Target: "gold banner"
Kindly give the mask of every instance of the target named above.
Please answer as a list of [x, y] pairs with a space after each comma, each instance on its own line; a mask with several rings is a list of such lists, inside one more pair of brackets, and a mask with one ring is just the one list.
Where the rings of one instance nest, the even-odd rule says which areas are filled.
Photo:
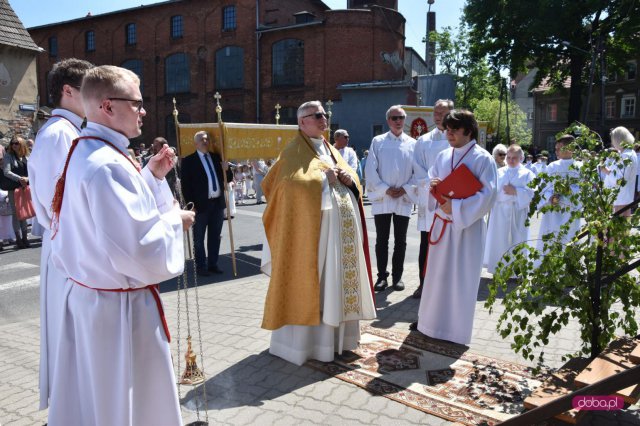
[[[225, 160], [271, 159], [277, 158], [284, 147], [297, 135], [298, 125], [243, 124], [239, 123], [222, 123], [224, 135]], [[180, 156], [184, 157], [195, 152], [194, 135], [200, 131], [207, 131], [212, 142], [210, 150], [220, 154], [220, 125], [216, 123], [195, 123], [193, 124], [179, 124], [178, 128], [179, 132]]]

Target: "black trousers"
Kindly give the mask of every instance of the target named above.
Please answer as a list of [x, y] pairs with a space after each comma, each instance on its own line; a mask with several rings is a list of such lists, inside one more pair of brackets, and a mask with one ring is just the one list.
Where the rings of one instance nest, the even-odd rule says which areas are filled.
[[419, 282], [421, 286], [424, 282], [424, 278], [426, 274], [426, 267], [428, 255], [429, 247], [428, 238], [429, 240], [429, 232], [421, 231], [420, 234], [419, 262], [419, 277], [420, 281]]
[[[200, 269], [215, 268], [217, 265], [221, 240], [221, 235], [224, 217], [224, 208], [225, 204], [222, 196], [214, 199], [209, 199], [204, 209], [199, 209], [196, 214], [196, 219], [193, 228], [193, 232], [195, 256], [196, 267]], [[205, 256], [205, 233], [207, 236], [207, 256]]]
[[394, 248], [392, 258], [392, 278], [394, 283], [399, 281], [402, 278], [406, 247], [406, 237], [410, 217], [393, 214], [380, 214], [374, 216], [374, 221], [376, 228], [376, 244], [375, 248], [376, 254], [378, 274], [379, 279], [383, 278], [385, 279], [390, 275], [387, 271], [389, 240], [391, 223], [393, 220], [394, 236]]

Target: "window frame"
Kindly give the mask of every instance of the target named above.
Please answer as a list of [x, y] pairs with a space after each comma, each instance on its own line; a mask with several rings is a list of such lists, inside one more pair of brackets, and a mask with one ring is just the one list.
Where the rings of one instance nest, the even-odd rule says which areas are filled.
[[[631, 81], [636, 80], [637, 76], [637, 62], [634, 60], [629, 60], [631, 61], [627, 61], [625, 69], [625, 78], [627, 81]], [[631, 70], [632, 67], [633, 69], [633, 74], [634, 75], [630, 76]]]
[[551, 122], [557, 122], [558, 120], [558, 104], [556, 103], [548, 103], [546, 107], [546, 121]]
[[[305, 52], [304, 43], [304, 39], [286, 38], [277, 41], [273, 43], [271, 48], [272, 68], [271, 72], [272, 76], [272, 87], [289, 87], [304, 86], [305, 82], [304, 61]], [[294, 59], [294, 65], [287, 65], [286, 60], [288, 55], [288, 51], [294, 47], [298, 50], [297, 55]], [[293, 73], [287, 72], [294, 68]], [[292, 46], [292, 44], [297, 44], [297, 46]]]
[[[621, 97], [620, 119], [621, 118], [635, 118], [636, 114], [636, 106], [637, 108], [636, 95], [634, 94], [626, 94]], [[633, 102], [632, 101], [633, 110], [631, 114], [625, 114], [626, 107], [625, 106], [625, 101], [629, 101], [627, 100], [632, 100]]]
[[227, 5], [222, 8], [222, 23], [221, 28], [223, 32], [234, 31], [237, 29], [237, 11], [235, 5]]
[[[190, 59], [188, 54], [184, 52], [177, 52], [165, 57], [164, 67], [165, 79], [165, 94], [172, 94], [189, 93], [191, 80], [190, 71]], [[186, 74], [184, 76], [180, 75], [180, 79], [176, 75], [170, 82], [169, 63], [172, 58], [176, 58], [178, 57], [183, 57], [184, 59], [183, 64], [186, 64], [186, 69], [179, 69], [177, 70], [182, 71]], [[170, 83], [173, 83], [173, 90], [171, 90]], [[182, 64], [172, 64], [172, 66], [179, 66]], [[186, 82], [186, 87], [182, 87], [185, 80]], [[179, 80], [183, 79], [183, 81]]]
[[49, 56], [52, 57], [58, 57], [59, 52], [58, 51], [58, 43], [57, 36], [50, 36], [48, 39]]
[[85, 52], [89, 53], [90, 52], [94, 52], [96, 51], [95, 38], [95, 31], [93, 30], [87, 30], [85, 33]]
[[125, 25], [125, 45], [128, 46], [135, 46], [137, 43], [137, 28], [136, 23], [129, 23]]
[[[215, 53], [215, 72], [214, 81], [216, 89], [224, 90], [241, 89], [244, 87], [244, 50], [241, 46], [231, 45], [221, 47]], [[231, 57], [236, 57], [238, 62], [236, 63], [230, 59], [228, 63], [220, 58], [229, 58]], [[239, 79], [231, 77], [227, 78], [224, 74], [228, 72], [234, 75], [238, 75]], [[229, 50], [233, 49], [234, 54], [224, 55], [225, 51]], [[226, 84], [220, 84], [223, 82], [229, 82]]]
[[170, 38], [173, 40], [180, 39], [184, 37], [184, 20], [183, 15], [175, 15], [170, 18]]
[[605, 99], [605, 118], [607, 119], [611, 119], [616, 118], [616, 100], [615, 96], [606, 96]]

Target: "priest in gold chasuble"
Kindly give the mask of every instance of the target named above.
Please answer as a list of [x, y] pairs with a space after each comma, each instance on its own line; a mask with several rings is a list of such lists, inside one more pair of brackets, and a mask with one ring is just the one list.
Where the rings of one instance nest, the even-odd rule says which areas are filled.
[[266, 299], [262, 328], [272, 330], [270, 353], [301, 366], [308, 358], [326, 362], [334, 360], [334, 353], [356, 349], [360, 340], [359, 320], [376, 318], [376, 312], [374, 304], [365, 224], [360, 194], [362, 190], [357, 176], [335, 149], [324, 140], [323, 135], [327, 127], [327, 116], [320, 102], [312, 101], [300, 105], [297, 115], [300, 131], [295, 139], [286, 146], [277, 161], [261, 183], [268, 204], [263, 216], [266, 238], [263, 248], [262, 271], [271, 277]]

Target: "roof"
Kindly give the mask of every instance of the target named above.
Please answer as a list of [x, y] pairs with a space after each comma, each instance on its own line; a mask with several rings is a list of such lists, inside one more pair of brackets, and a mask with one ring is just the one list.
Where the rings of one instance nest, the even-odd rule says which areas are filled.
[[0, 0], [0, 44], [20, 48], [37, 51], [43, 50], [37, 46], [9, 4], [7, 0]]
[[392, 81], [376, 81], [357, 83], [347, 83], [338, 85], [338, 90], [359, 89], [372, 89], [387, 88], [410, 87], [412, 82], [400, 80], [394, 80]]
[[[533, 92], [544, 92], [552, 88], [553, 86], [549, 77], [545, 77], [541, 82], [536, 88], [532, 89]], [[569, 75], [562, 83], [562, 87], [565, 88], [570, 88], [571, 86], [571, 78]]]

